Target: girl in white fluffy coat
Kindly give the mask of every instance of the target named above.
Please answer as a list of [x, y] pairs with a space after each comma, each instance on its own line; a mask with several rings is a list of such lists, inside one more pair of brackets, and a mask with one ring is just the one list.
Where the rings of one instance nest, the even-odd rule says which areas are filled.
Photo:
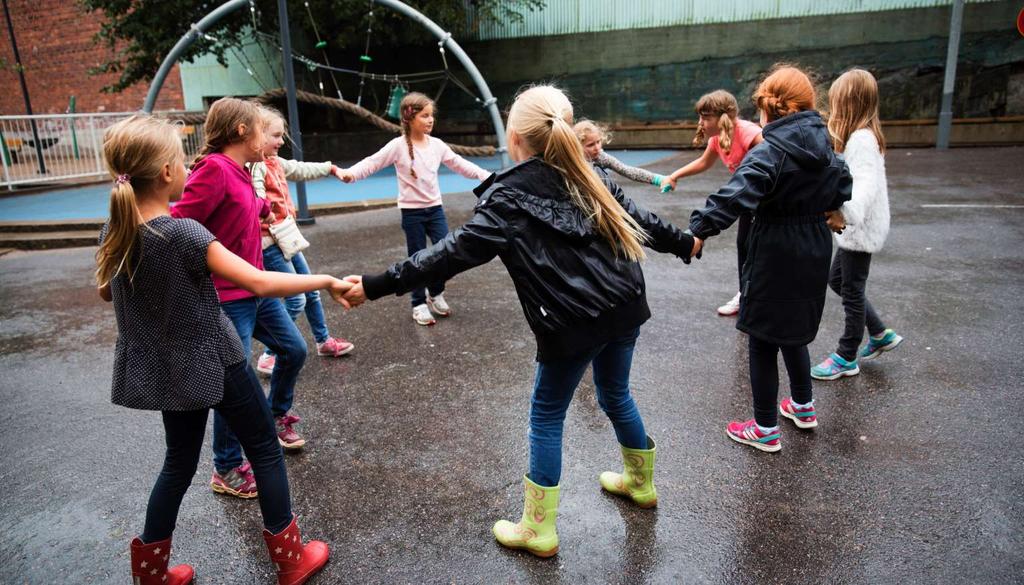
[[[822, 381], [859, 374], [859, 359], [871, 359], [898, 346], [904, 339], [886, 326], [864, 293], [872, 255], [882, 249], [889, 230], [890, 217], [884, 157], [885, 141], [880, 127], [878, 88], [875, 78], [866, 70], [854, 69], [845, 73], [834, 82], [829, 90], [830, 116], [828, 127], [837, 152], [843, 153], [853, 178], [852, 198], [839, 209], [846, 226], [843, 233], [836, 236], [838, 247], [830, 272], [830, 288], [841, 296], [845, 312], [845, 329], [836, 350], [821, 363], [811, 369], [812, 376]], [[869, 334], [868, 344], [858, 350], [866, 327]]]

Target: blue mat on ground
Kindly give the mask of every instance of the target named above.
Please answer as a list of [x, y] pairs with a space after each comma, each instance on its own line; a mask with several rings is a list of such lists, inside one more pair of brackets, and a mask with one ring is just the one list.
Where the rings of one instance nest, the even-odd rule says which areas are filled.
[[[0, 198], [0, 221], [31, 221], [100, 219], [108, 217], [110, 188], [108, 184], [96, 184], [82, 187], [60, 189], [28, 195]], [[397, 183], [394, 167], [390, 167], [366, 179], [353, 184], [345, 184], [332, 177], [306, 183], [308, 205], [314, 205], [369, 200], [395, 199], [397, 195]], [[636, 166], [649, 164], [677, 153], [673, 150], [623, 150], [608, 152], [628, 165]], [[442, 166], [439, 177], [442, 193], [453, 193], [469, 191], [478, 184], [475, 180], [467, 179], [450, 171], [447, 167]], [[499, 157], [469, 158], [475, 163], [488, 170], [498, 170], [501, 166]], [[295, 185], [291, 184], [293, 200], [296, 192]]]

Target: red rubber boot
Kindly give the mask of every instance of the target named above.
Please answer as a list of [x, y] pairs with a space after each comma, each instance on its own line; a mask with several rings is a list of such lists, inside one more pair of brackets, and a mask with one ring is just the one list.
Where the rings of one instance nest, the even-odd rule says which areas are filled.
[[137, 536], [131, 543], [131, 564], [133, 585], [188, 585], [193, 582], [194, 570], [190, 565], [184, 564], [168, 568], [171, 546], [171, 538], [145, 545]]
[[301, 585], [321, 569], [328, 561], [329, 551], [327, 544], [320, 541], [310, 541], [307, 545], [302, 544], [300, 533], [294, 516], [292, 521], [286, 529], [275, 535], [266, 530], [262, 531], [272, 561], [275, 565], [278, 575], [278, 585]]

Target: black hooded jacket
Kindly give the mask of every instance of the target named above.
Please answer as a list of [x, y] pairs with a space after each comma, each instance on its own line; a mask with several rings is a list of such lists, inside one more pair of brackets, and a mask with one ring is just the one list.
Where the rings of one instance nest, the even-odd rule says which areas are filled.
[[[539, 362], [571, 356], [619, 337], [640, 326], [651, 316], [645, 297], [645, 284], [640, 264], [617, 255], [611, 245], [598, 234], [592, 221], [572, 202], [561, 174], [538, 158], [532, 158], [492, 176], [474, 190], [479, 199], [472, 218], [441, 241], [374, 276], [363, 276], [363, 287], [368, 298], [375, 299], [391, 293], [402, 294], [431, 282], [442, 281], [499, 256], [510, 274], [528, 322], [537, 339]], [[636, 206], [615, 183], [604, 181], [619, 203], [649, 233], [648, 247], [660, 252], [673, 253], [688, 262], [694, 238], [649, 212]]]
[[762, 340], [780, 345], [804, 345], [813, 340], [817, 332], [823, 310], [832, 248], [832, 236], [825, 222], [824, 211], [837, 209], [852, 196], [852, 180], [844, 161], [834, 153], [823, 121], [817, 111], [805, 111], [780, 118], [764, 127], [762, 143], [750, 150], [729, 182], [708, 198], [705, 208], [692, 212], [690, 229], [695, 236], [706, 239], [727, 228], [744, 212], [754, 212], [754, 222], [748, 242], [747, 259], [742, 270], [740, 311], [737, 328]]

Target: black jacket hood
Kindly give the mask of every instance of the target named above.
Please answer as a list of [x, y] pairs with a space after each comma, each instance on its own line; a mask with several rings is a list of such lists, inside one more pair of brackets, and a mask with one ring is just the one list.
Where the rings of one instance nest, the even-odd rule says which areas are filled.
[[782, 117], [764, 127], [762, 134], [766, 141], [786, 152], [801, 167], [809, 169], [820, 169], [829, 165], [833, 155], [832, 145], [827, 141], [828, 133], [820, 114], [816, 111], [810, 110]]

